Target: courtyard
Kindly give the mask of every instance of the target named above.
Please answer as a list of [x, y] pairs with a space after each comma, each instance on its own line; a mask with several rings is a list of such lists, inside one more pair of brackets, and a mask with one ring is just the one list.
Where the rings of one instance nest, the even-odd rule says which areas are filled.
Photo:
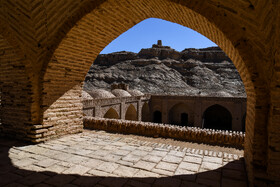
[[243, 150], [231, 148], [177, 141], [170, 139], [152, 138], [130, 135], [113, 134], [102, 131], [84, 130], [82, 133], [66, 136], [43, 143], [33, 145], [21, 143], [15, 140], [0, 139], [0, 186], [139, 186], [143, 187], [148, 186], [242, 186], [247, 186], [247, 179], [243, 155]]

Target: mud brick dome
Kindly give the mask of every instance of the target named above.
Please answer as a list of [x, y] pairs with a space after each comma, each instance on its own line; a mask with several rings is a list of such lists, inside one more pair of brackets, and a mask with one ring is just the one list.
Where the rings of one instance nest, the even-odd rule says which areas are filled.
[[82, 91], [82, 96], [83, 100], [89, 100], [94, 98], [90, 95], [90, 94], [85, 91]]
[[0, 5], [0, 88], [1, 95], [0, 128], [1, 135], [34, 142], [46, 141], [51, 138], [82, 131], [83, 127], [82, 98], [82, 82], [93, 61], [104, 47], [121, 34], [144, 19], [154, 17], [177, 23], [190, 28], [202, 34], [217, 44], [231, 59], [238, 70], [245, 86], [247, 97], [246, 132], [245, 143], [245, 157], [248, 176], [251, 185], [280, 185], [280, 180], [280, 44], [280, 1], [270, 0], [235, 1], [229, 0], [220, 1], [214, 0], [203, 1], [199, 0], [101, 0], [91, 1], [61, 0], [45, 1], [41, 0], [25, 1], [15, 1], [1, 0]]
[[143, 96], [144, 95], [141, 91], [137, 90], [133, 89], [135, 90], [128, 90], [128, 93], [132, 96]]
[[101, 98], [114, 98], [115, 96], [115, 95], [108, 91], [103, 89], [98, 89], [94, 90], [91, 90], [89, 93], [89, 94], [91, 97], [96, 99]]
[[120, 89], [115, 89], [111, 91], [113, 92], [112, 93], [117, 97], [129, 97], [132, 95], [130, 93], [124, 90]]

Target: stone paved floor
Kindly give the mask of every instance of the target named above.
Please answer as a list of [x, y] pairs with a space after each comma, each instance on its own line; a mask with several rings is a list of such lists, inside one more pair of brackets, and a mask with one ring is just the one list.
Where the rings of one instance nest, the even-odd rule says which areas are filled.
[[202, 150], [185, 147], [181, 147], [135, 139], [127, 136], [107, 133], [100, 131], [85, 131], [80, 134], [70, 135], [54, 140], [48, 142], [35, 145], [25, 145], [15, 141], [0, 139], [0, 186], [98, 186], [173, 186], [232, 186], [236, 187], [247, 186], [246, 173], [244, 167], [243, 155], [231, 154], [231, 152], [217, 152], [209, 150]]

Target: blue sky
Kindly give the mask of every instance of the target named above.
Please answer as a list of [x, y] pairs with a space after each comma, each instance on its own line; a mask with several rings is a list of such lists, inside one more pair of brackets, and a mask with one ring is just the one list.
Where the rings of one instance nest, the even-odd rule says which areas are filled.
[[114, 40], [100, 52], [103, 54], [110, 53], [118, 51], [124, 51], [139, 52], [143, 48], [150, 48], [153, 44], [157, 43], [157, 40], [162, 40], [162, 45], [170, 46], [176, 50], [181, 51], [187, 48], [203, 48], [217, 45], [207, 38], [197, 32], [193, 30], [175, 23], [155, 18], [149, 18], [139, 23], [119, 36], [119, 37]]

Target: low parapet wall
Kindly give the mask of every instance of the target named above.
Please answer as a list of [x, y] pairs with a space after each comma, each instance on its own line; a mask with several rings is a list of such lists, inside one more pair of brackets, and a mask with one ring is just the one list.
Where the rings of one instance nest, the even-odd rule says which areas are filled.
[[202, 143], [227, 146], [239, 148], [243, 148], [245, 136], [245, 133], [233, 131], [227, 131], [208, 129], [203, 129], [195, 127], [183, 127], [172, 125], [166, 124], [162, 124], [147, 122], [132, 121], [126, 120], [110, 119], [91, 117], [84, 117], [84, 127], [89, 129], [102, 130], [110, 132], [114, 132], [126, 134], [133, 134], [146, 136], [153, 137], [158, 137], [171, 138], [181, 140], [191, 141], [195, 142]]

